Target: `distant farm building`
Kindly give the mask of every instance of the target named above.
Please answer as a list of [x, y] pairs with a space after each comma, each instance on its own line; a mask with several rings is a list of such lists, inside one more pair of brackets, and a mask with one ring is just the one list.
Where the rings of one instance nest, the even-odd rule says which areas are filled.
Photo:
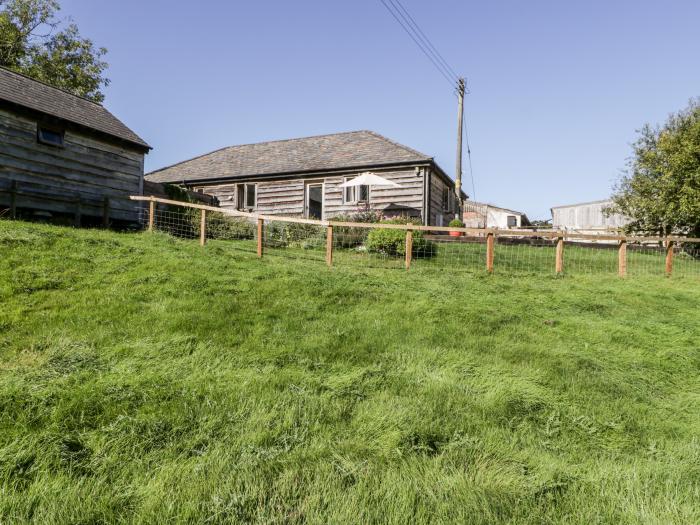
[[[149, 173], [146, 177], [147, 182], [170, 183], [217, 197], [221, 207], [261, 213], [324, 219], [369, 208], [389, 216], [407, 216], [418, 218], [425, 225], [445, 225], [454, 218], [459, 207], [454, 182], [431, 157], [371, 131], [350, 132], [226, 147]], [[379, 186], [340, 187], [367, 170], [399, 185], [397, 187]]]
[[619, 214], [606, 215], [605, 210], [612, 205], [612, 201], [608, 199], [583, 203], [559, 206], [551, 208], [552, 218], [552, 227], [556, 229], [589, 231], [612, 230], [621, 228], [630, 221], [629, 219]]
[[517, 228], [530, 225], [529, 221], [525, 213], [500, 207], [490, 204], [467, 200], [464, 204], [463, 219], [466, 227], [475, 228], [499, 228], [503, 229], [512, 228]]
[[8, 213], [12, 215], [67, 216], [78, 224], [82, 221], [86, 223], [133, 222], [138, 219], [138, 211], [128, 196], [142, 194], [144, 165], [144, 156], [151, 147], [101, 105], [0, 67], [0, 213]]

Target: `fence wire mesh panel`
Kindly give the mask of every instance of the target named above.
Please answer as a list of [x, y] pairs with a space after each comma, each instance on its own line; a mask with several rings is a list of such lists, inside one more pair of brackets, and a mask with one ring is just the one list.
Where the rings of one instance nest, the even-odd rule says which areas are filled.
[[457, 270], [474, 271], [484, 271], [486, 267], [486, 236], [468, 236], [462, 235], [456, 236], [444, 235], [426, 235], [424, 241], [417, 244], [414, 238], [414, 257], [413, 264], [419, 268], [449, 268]]
[[315, 224], [293, 223], [265, 219], [263, 227], [263, 249], [266, 254], [301, 259], [307, 259], [319, 261], [323, 261], [325, 257], [326, 241], [326, 228]]
[[371, 267], [401, 269], [448, 269], [452, 271], [486, 272], [490, 270], [499, 275], [539, 274], [544, 275], [634, 275], [700, 277], [700, 240], [683, 238], [625, 237], [615, 233], [597, 235], [550, 231], [543, 232], [485, 229], [454, 229], [421, 226], [409, 219], [395, 219], [386, 223], [368, 222], [314, 221], [289, 217], [271, 217], [167, 200], [166, 199], [133, 198], [149, 202], [140, 211], [141, 222], [144, 229], [164, 232], [183, 239], [198, 239], [203, 245], [208, 242], [254, 254], [312, 261], [316, 263], [344, 267]]
[[194, 239], [198, 237], [199, 233], [199, 227], [194, 219], [195, 216], [199, 216], [196, 210], [171, 206], [167, 208], [156, 208], [151, 223], [150, 210], [147, 208], [143, 210], [143, 223], [146, 228], [151, 228], [155, 231], [163, 232], [179, 238], [188, 239]]
[[700, 243], [676, 243], [673, 247], [672, 274], [685, 277], [696, 277], [700, 278]]
[[665, 273], [665, 264], [666, 252], [665, 248], [658, 243], [654, 244], [639, 242], [627, 242], [627, 272], [629, 276], [652, 275], [663, 276]]
[[618, 251], [618, 243], [615, 241], [605, 241], [588, 240], [584, 241], [569, 241], [565, 242], [564, 256], [563, 266], [565, 274], [580, 275], [606, 274], [610, 275], [614, 275], [618, 273], [619, 258]]
[[[219, 243], [223, 246], [238, 250], [255, 253], [257, 248], [257, 234], [256, 221], [246, 217], [237, 217], [215, 212], [207, 211], [205, 217], [205, 239], [208, 241], [227, 241]], [[202, 232], [198, 228], [198, 235]], [[201, 225], [201, 213], [199, 219]]]
[[350, 265], [373, 267], [396, 268], [403, 268], [405, 257], [405, 245], [406, 231], [396, 229], [381, 229], [358, 227], [350, 227], [334, 226], [332, 231], [333, 261], [337, 266]]
[[556, 241], [538, 237], [522, 238], [497, 235], [495, 241], [493, 271], [500, 274], [516, 273], [555, 274]]

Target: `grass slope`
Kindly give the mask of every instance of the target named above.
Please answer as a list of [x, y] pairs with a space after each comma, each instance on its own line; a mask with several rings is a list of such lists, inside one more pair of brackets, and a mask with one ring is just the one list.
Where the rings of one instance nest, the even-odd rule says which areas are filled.
[[326, 268], [321, 264], [270, 257], [260, 261], [221, 242], [205, 247], [156, 234], [122, 234], [0, 222], [0, 522], [135, 522], [410, 523], [700, 523], [700, 325], [698, 315], [700, 284], [697, 279], [509, 277], [417, 271]]

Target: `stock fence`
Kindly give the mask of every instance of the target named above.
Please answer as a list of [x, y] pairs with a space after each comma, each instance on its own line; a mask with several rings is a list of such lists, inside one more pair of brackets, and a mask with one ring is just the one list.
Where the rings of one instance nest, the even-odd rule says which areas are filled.
[[211, 241], [224, 244], [231, 249], [257, 254], [304, 259], [332, 265], [381, 267], [386, 268], [429, 268], [504, 273], [647, 275], [675, 275], [700, 277], [700, 239], [673, 236], [665, 237], [646, 237], [579, 234], [566, 231], [536, 231], [438, 227], [404, 223], [398, 224], [321, 221], [300, 218], [260, 215], [202, 205], [149, 197], [131, 197], [149, 204], [141, 209], [141, 220], [145, 229], [166, 232], [177, 237], [198, 240], [202, 245]]

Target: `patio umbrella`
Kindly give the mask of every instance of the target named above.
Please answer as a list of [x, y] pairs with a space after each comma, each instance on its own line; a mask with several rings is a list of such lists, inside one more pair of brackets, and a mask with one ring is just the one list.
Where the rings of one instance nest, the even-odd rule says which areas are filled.
[[[359, 186], [369, 186], [367, 187], [376, 186], [400, 187], [400, 185], [392, 181], [369, 172], [365, 172], [356, 177], [341, 184], [340, 187], [345, 188]], [[368, 194], [367, 207], [368, 211], [370, 209], [369, 198]]]

